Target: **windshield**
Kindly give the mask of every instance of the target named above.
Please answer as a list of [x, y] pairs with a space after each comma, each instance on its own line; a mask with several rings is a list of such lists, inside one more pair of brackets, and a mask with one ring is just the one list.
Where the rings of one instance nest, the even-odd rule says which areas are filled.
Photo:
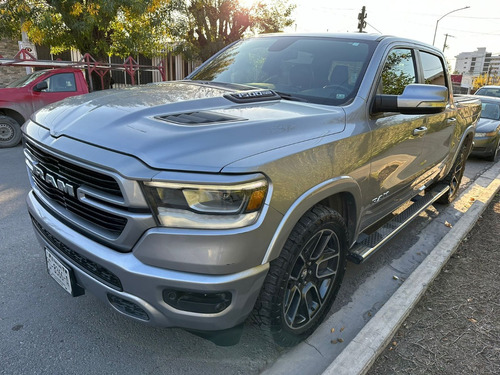
[[5, 87], [9, 88], [16, 88], [23, 87], [27, 85], [31, 82], [38, 78], [40, 76], [46, 73], [44, 72], [46, 71], [38, 71], [23, 77], [12, 82]]
[[216, 56], [191, 75], [188, 79], [249, 86], [249, 89], [256, 88], [272, 89], [280, 94], [285, 99], [306, 101], [322, 104], [341, 105], [346, 104], [354, 98], [374, 48], [374, 42], [323, 37], [277, 36], [256, 38], [237, 42]]
[[490, 87], [488, 88], [480, 88], [480, 89], [476, 91], [475, 95], [479, 95], [496, 97], [500, 97], [500, 87]]
[[480, 117], [482, 118], [495, 120], [499, 120], [500, 118], [500, 105], [495, 103], [484, 103], [483, 101], [482, 105], [482, 109]]

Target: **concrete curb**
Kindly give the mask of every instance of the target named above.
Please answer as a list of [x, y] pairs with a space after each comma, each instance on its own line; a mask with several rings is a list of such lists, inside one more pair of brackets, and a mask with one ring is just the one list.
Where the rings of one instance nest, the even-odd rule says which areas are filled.
[[322, 375], [364, 374], [368, 371], [378, 356], [385, 348], [393, 336], [430, 285], [453, 254], [462, 240], [473, 227], [500, 188], [500, 174], [496, 175], [492, 174], [496, 168], [492, 168], [474, 182], [464, 194], [469, 194], [474, 200], [473, 204], [454, 226], [410, 276], [398, 289], [384, 305], [328, 367]]

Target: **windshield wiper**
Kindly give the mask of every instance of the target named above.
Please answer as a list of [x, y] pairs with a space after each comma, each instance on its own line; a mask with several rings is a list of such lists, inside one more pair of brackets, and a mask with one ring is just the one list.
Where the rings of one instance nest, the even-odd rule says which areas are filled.
[[207, 85], [223, 87], [231, 88], [232, 89], [236, 89], [240, 90], [245, 89], [245, 90], [254, 89], [254, 87], [252, 86], [245, 85], [241, 84], [222, 82], [217, 81], [199, 80], [186, 80], [184, 81], [188, 81], [200, 84]]
[[298, 97], [289, 93], [285, 93], [277, 91], [274, 91], [283, 99], [292, 101], [305, 102], [310, 102], [304, 98]]

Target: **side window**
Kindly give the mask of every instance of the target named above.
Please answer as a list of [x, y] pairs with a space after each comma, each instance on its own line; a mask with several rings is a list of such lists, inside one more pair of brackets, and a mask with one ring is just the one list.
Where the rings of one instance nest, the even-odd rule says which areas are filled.
[[424, 77], [424, 83], [427, 84], [441, 85], [446, 86], [445, 72], [444, 71], [443, 64], [440, 57], [426, 52], [421, 51], [420, 54], [422, 65]]
[[45, 92], [76, 92], [76, 87], [75, 78], [73, 73], [62, 73], [60, 74], [56, 74], [46, 79], [47, 85], [48, 83], [48, 88]]
[[402, 94], [406, 86], [416, 82], [415, 65], [412, 50], [408, 49], [393, 49], [390, 53], [387, 58], [382, 72], [382, 76], [377, 91], [379, 94], [394, 95], [398, 95]]

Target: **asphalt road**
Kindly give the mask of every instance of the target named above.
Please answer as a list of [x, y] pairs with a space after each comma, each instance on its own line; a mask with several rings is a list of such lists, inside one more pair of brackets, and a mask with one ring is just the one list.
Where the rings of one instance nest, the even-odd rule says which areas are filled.
[[[123, 317], [88, 294], [73, 299], [48, 276], [42, 249], [34, 235], [25, 205], [25, 197], [29, 189], [22, 148], [18, 147], [0, 150], [0, 333], [0, 374], [7, 374], [241, 374], [255, 374], [267, 369], [266, 373], [275, 373], [273, 364], [293, 355], [293, 350], [285, 353], [271, 342], [254, 326], [247, 324], [240, 343], [231, 347], [217, 347], [212, 343], [179, 329], [165, 329], [149, 327]], [[427, 236], [423, 231], [439, 212], [439, 208], [427, 211], [400, 235], [361, 266], [349, 264], [341, 292], [332, 309], [332, 315], [351, 317], [344, 325], [346, 339], [364, 324], [374, 309], [396, 288], [390, 280], [378, 277], [388, 265], [393, 268], [403, 251], [424, 240], [428, 248], [441, 237], [440, 231], [434, 231]], [[492, 164], [478, 159], [470, 159], [463, 184], [469, 183]], [[395, 273], [403, 275], [420, 262], [424, 254], [413, 254]], [[368, 299], [366, 285], [375, 286], [380, 294], [372, 293]], [[308, 366], [306, 356], [296, 359]], [[341, 332], [343, 327], [337, 327], [337, 332]]]

